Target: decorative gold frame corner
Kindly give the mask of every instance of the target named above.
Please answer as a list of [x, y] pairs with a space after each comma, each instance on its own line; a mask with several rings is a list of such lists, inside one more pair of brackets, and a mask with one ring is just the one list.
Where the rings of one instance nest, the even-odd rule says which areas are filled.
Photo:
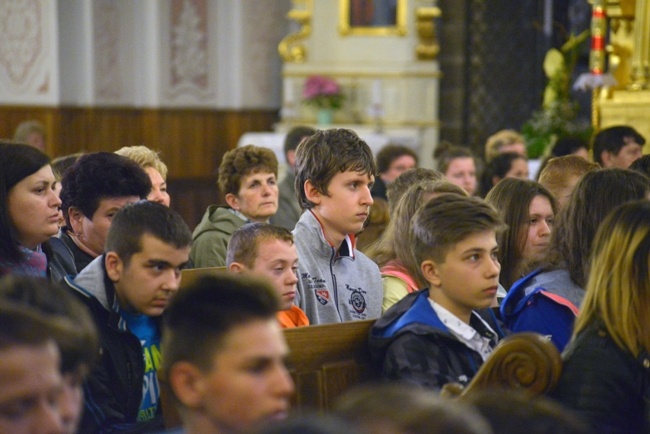
[[438, 7], [433, 6], [429, 7], [419, 7], [415, 9], [417, 36], [419, 40], [415, 49], [417, 60], [435, 60], [440, 50], [440, 47], [437, 39], [436, 30], [434, 19], [441, 16], [441, 11]]
[[[278, 46], [278, 51], [281, 57], [285, 62], [292, 63], [303, 63], [307, 57], [307, 49], [302, 41], [311, 35], [312, 25], [311, 25], [313, 13], [312, 12], [312, 0], [293, 0], [294, 8], [288, 12], [287, 18], [296, 22], [301, 26], [298, 32], [290, 34], [282, 39]], [[295, 8], [300, 4], [304, 5], [303, 9]]]
[[339, 0], [339, 34], [342, 36], [349, 36], [353, 35], [364, 36], [403, 36], [407, 35], [407, 0], [397, 0], [396, 21], [396, 26], [359, 27], [350, 25], [350, 0]]

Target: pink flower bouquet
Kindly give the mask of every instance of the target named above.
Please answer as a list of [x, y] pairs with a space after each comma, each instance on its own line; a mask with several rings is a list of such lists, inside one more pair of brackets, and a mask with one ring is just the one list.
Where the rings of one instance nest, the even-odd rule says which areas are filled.
[[308, 105], [312, 105], [319, 108], [326, 109], [340, 109], [344, 100], [344, 96], [338, 83], [334, 79], [324, 76], [314, 75], [308, 77], [304, 83], [303, 94], [304, 103]]

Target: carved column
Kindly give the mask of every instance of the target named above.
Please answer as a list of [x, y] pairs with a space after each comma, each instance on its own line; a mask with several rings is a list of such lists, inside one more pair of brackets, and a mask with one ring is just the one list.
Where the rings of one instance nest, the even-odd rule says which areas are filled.
[[634, 31], [634, 48], [632, 60], [632, 82], [630, 86], [630, 90], [639, 90], [648, 88], [649, 83], [650, 35], [650, 1], [646, 0], [636, 0]]

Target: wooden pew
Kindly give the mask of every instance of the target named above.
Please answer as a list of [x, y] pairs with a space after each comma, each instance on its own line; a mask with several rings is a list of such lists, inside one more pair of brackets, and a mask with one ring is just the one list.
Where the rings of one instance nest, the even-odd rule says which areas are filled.
[[199, 278], [206, 275], [213, 275], [222, 273], [227, 272], [227, 267], [223, 266], [224, 267], [213, 267], [197, 268], [185, 269], [181, 270], [181, 275], [180, 290], [181, 290], [190, 284], [194, 282]]
[[479, 390], [483, 390], [487, 388], [514, 389], [523, 390], [532, 395], [538, 395], [550, 392], [556, 385], [561, 373], [562, 365], [561, 355], [554, 344], [547, 338], [539, 334], [526, 332], [514, 334], [509, 336], [500, 342], [469, 384], [464, 388], [458, 383], [449, 383], [444, 385], [441, 394], [448, 397], [461, 399]]
[[[351, 387], [361, 382], [378, 378], [378, 374], [371, 366], [367, 340], [374, 320], [362, 321], [294, 328], [283, 330], [290, 352], [286, 363], [295, 383], [296, 390], [292, 402], [292, 408], [299, 411], [302, 409], [327, 410], [338, 396]], [[168, 385], [160, 379], [161, 403], [166, 428], [171, 429], [181, 426], [181, 420], [174, 403]], [[204, 273], [196, 273], [195, 278]]]
[[[374, 320], [361, 321], [304, 327], [283, 330], [290, 352], [286, 363], [297, 389], [292, 401], [292, 409], [299, 411], [308, 409], [322, 411], [330, 409], [335, 399], [348, 389], [358, 384], [379, 379], [380, 374], [371, 363], [368, 345], [368, 336]], [[554, 387], [561, 373], [561, 357], [555, 346], [543, 336], [533, 333], [521, 333], [509, 336], [500, 343], [467, 387], [452, 383], [445, 385], [441, 393], [445, 397], [462, 399], [478, 390], [489, 388], [523, 389], [534, 395], [547, 393]], [[167, 428], [179, 427], [180, 420], [166, 389], [166, 385], [161, 384], [161, 402]]]
[[368, 338], [370, 330], [375, 320], [360, 321], [286, 329], [283, 331], [290, 350], [287, 365], [295, 383], [296, 391], [292, 404], [292, 409], [328, 410], [338, 396], [354, 385], [379, 378], [378, 372], [371, 365], [368, 344]]

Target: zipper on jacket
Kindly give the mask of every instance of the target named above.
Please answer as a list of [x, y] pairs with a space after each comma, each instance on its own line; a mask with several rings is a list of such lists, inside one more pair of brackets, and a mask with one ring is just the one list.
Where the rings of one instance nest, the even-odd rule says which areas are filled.
[[338, 316], [340, 321], [343, 322], [339, 306], [338, 293], [338, 287], [336, 277], [333, 270], [333, 264], [336, 257], [337, 252], [332, 246], [332, 255], [330, 259], [329, 269], [333, 284], [333, 290], [334, 300]]

